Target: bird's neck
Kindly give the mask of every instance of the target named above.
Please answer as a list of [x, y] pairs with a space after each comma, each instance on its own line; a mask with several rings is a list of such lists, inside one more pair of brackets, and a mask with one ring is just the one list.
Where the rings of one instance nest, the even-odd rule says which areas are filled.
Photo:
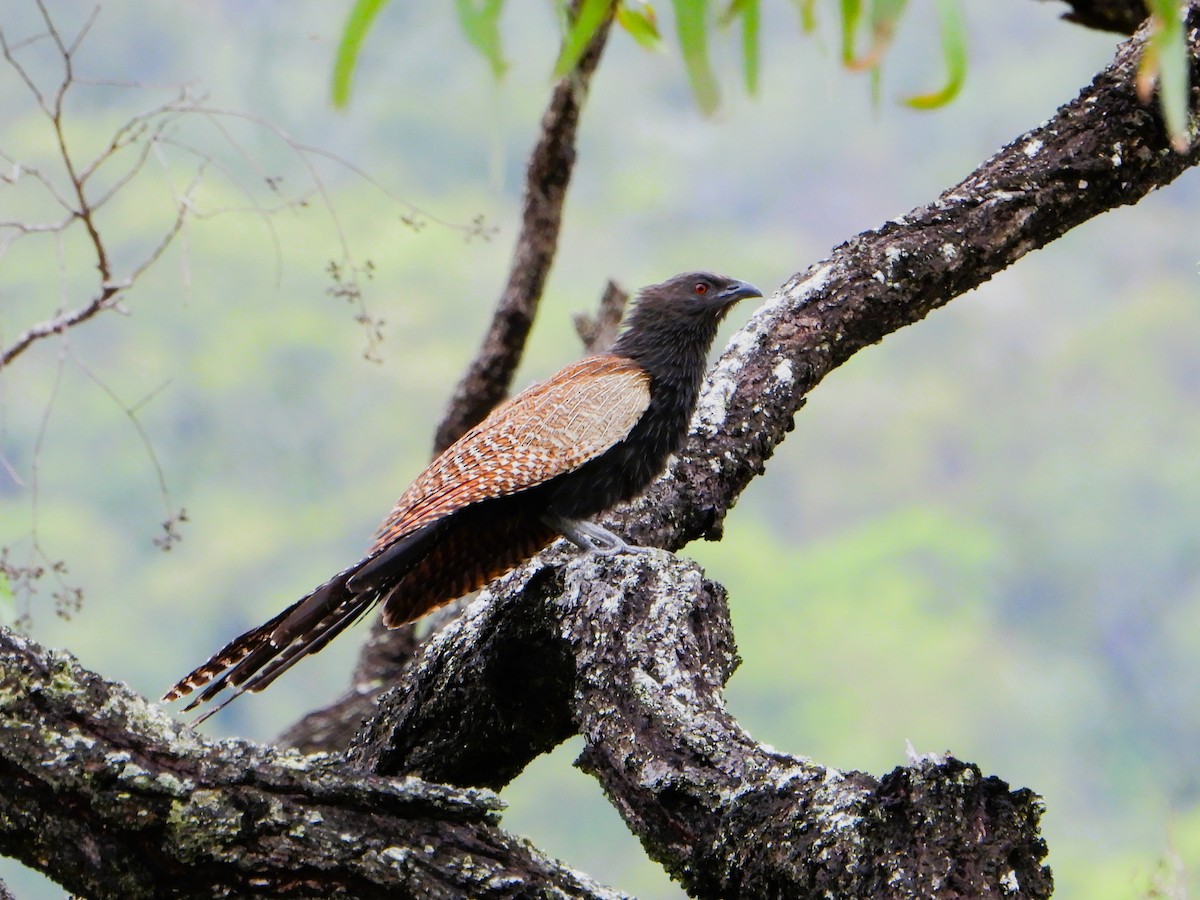
[[702, 316], [683, 318], [667, 318], [645, 313], [639, 308], [632, 315], [628, 327], [615, 342], [611, 352], [615, 355], [631, 359], [644, 369], [657, 387], [671, 387], [685, 395], [685, 404], [690, 407], [693, 403], [705, 370], [708, 353], [719, 325], [719, 316]]

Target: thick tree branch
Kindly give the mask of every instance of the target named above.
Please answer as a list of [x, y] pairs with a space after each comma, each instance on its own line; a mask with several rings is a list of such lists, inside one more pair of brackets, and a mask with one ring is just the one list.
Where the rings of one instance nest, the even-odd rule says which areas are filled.
[[579, 117], [587, 95], [590, 79], [600, 60], [611, 23], [611, 9], [574, 70], [557, 83], [541, 124], [540, 136], [530, 158], [526, 173], [522, 223], [507, 282], [484, 341], [457, 387], [434, 440], [434, 451], [439, 453], [479, 421], [508, 393], [514, 372], [520, 360], [557, 247], [563, 205], [576, 157], [575, 140]]
[[[1119, 48], [1115, 59], [1081, 94], [1040, 127], [1023, 134], [934, 201], [844, 243], [826, 259], [792, 277], [731, 342], [714, 369], [685, 450], [666, 475], [638, 501], [615, 514], [609, 524], [639, 543], [676, 549], [697, 538], [718, 539], [725, 514], [786, 435], [808, 392], [853, 354], [984, 283], [996, 273], [1090, 219], [1119, 206], [1133, 204], [1200, 162], [1200, 142], [1183, 154], [1171, 150], [1155, 99], [1147, 106], [1138, 101], [1134, 82], [1146, 30]], [[1193, 135], [1200, 120], [1200, 4], [1189, 5], [1188, 47], [1191, 64], [1191, 118]]]
[[[503, 784], [529, 760], [579, 730], [587, 742], [579, 764], [597, 777], [619, 811], [650, 852], [693, 894], [700, 897], [1049, 896], [1052, 879], [1040, 863], [1047, 850], [1037, 831], [1041, 801], [1029, 791], [1016, 791], [956, 759], [925, 761], [878, 780], [862, 773], [843, 773], [761, 746], [745, 733], [724, 707], [720, 690], [738, 662], [723, 592], [693, 564], [669, 556], [582, 557], [560, 546], [498, 587], [496, 603], [478, 602], [437, 638], [407, 685], [388, 697], [357, 748], [353, 761], [375, 772], [411, 771], [460, 783]], [[471, 728], [488, 736], [488, 756], [455, 740]], [[485, 699], [475, 690], [484, 683], [491, 689]]]
[[251, 896], [460, 897], [525, 897], [544, 890], [566, 897], [617, 897], [495, 827], [499, 799], [487, 791], [453, 789], [409, 779], [397, 781], [367, 777], [321, 757], [306, 757], [238, 741], [210, 742], [187, 730], [136, 695], [83, 669], [68, 656], [50, 652], [0, 627], [0, 851], [42, 871], [72, 891], [94, 898]]

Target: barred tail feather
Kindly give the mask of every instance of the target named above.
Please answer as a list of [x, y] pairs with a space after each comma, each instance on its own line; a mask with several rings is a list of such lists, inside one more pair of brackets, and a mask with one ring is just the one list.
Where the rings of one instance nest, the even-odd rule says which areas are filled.
[[441, 527], [427, 527], [370, 555], [337, 575], [294, 603], [267, 622], [244, 633], [182, 679], [163, 696], [165, 703], [200, 691], [185, 708], [185, 712], [212, 700], [228, 688], [230, 695], [193, 724], [199, 724], [244, 692], [256, 692], [263, 689], [302, 658], [321, 649], [338, 634], [355, 622], [416, 565]]
[[200, 690], [198, 694], [184, 709], [189, 711], [231, 689], [225, 701], [209, 710], [195, 724], [199, 724], [242, 693], [261, 690], [303, 657], [324, 647], [326, 643], [368, 611], [379, 598], [376, 590], [353, 595], [345, 586], [355, 568], [339, 574], [268, 621], [236, 638], [210, 659], [183, 678], [163, 696], [166, 703]]

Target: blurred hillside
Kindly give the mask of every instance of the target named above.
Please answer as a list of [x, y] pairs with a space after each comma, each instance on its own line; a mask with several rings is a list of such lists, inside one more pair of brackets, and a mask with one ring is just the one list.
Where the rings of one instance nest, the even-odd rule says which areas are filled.
[[[328, 156], [300, 153], [275, 131], [247, 119], [187, 117], [135, 188], [102, 216], [122, 262], [137, 259], [170, 219], [196, 146], [214, 159], [196, 202], [201, 213], [275, 202], [268, 175], [291, 197], [313, 193], [315, 171], [338, 217], [334, 221], [320, 196], [269, 217], [237, 211], [199, 218], [128, 298], [129, 316], [105, 314], [59, 341], [45, 341], [0, 375], [0, 541], [23, 563], [37, 542], [86, 593], [82, 609], [67, 622], [44, 594], [29, 609], [34, 636], [153, 697], [218, 646], [353, 559], [429, 453], [433, 429], [458, 374], [475, 349], [507, 269], [524, 163], [545, 101], [557, 36], [545, 5], [511, 3], [503, 32], [510, 69], [498, 85], [440, 5], [390, 4], [368, 42], [349, 111], [329, 110], [328, 80], [343, 4], [216, 0], [168, 4], [105, 3], [79, 58], [81, 85], [68, 108], [71, 144], [98, 149], [122, 120], [173, 95], [168, 83], [193, 82], [212, 108], [244, 111], [369, 173], [377, 187]], [[729, 589], [743, 664], [729, 685], [730, 706], [755, 737], [834, 766], [883, 773], [904, 762], [906, 739], [922, 752], [947, 750], [1041, 796], [1059, 898], [1147, 897], [1164, 861], [1179, 856], [1200, 885], [1200, 312], [1200, 179], [1193, 171], [1169, 189], [1081, 228], [920, 324], [857, 356], [812, 394], [793, 433], [729, 518], [723, 543], [687, 548]], [[792, 4], [765, 9], [762, 96], [746, 98], [736, 78], [736, 38], [716, 41], [725, 101], [712, 121], [696, 113], [678, 61], [613, 36], [586, 108], [562, 243], [520, 383], [543, 376], [579, 353], [570, 316], [593, 309], [609, 276], [632, 288], [690, 268], [715, 268], [770, 290], [848, 237], [927, 201], [1071, 97], [1110, 59], [1116, 40], [1058, 22], [1054, 3], [972, 4], [970, 81], [951, 108], [918, 115], [895, 101], [938, 84], [942, 75], [927, 5], [914, 10], [884, 71], [882, 102], [873, 106], [867, 79], [838, 70], [832, 19], [817, 37], [800, 36]], [[507, 825], [600, 880], [650, 899], [682, 896], [642, 855], [592, 781], [571, 768], [571, 744], [539, 762], [507, 791]], [[0, 343], [92, 290], [95, 265], [81, 242], [31, 236], [0, 255]], [[347, 636], [260, 697], [243, 700], [206, 727], [266, 741], [310, 707], [341, 692], [357, 648]], [[0, 151], [52, 172], [52, 134], [11, 70], [0, 70]], [[363, 299], [385, 326], [379, 366], [361, 359], [367, 339], [351, 305], [327, 293], [343, 239], [357, 263], [374, 263]], [[0, 220], [53, 218], [28, 181], [0, 190]], [[3, 860], [0, 875], [20, 898], [61, 897], [61, 891]], [[0, 14], [9, 41], [39, 30], [33, 4], [18, 0]], [[169, 510], [187, 508], [182, 542], [165, 554], [152, 545]], [[165, 503], [151, 459], [123, 407], [135, 407], [170, 491]], [[48, 4], [67, 33], [84, 22], [77, 3]], [[471, 237], [477, 216], [497, 233]]]

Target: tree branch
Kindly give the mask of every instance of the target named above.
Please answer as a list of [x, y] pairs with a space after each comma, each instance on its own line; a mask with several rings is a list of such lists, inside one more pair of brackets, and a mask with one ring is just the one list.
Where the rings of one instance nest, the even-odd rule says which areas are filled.
[[[930, 897], [952, 888], [960, 896], [1048, 897], [1052, 884], [1039, 831], [1040, 799], [954, 759], [922, 761], [879, 780], [863, 773], [838, 771], [758, 745], [727, 712], [720, 691], [738, 662], [724, 592], [691, 563], [663, 554], [614, 558], [579, 556], [562, 545], [497, 588], [495, 602], [478, 602], [436, 638], [404, 687], [389, 695], [354, 749], [353, 762], [375, 773], [417, 772], [439, 780], [499, 787], [534, 757], [578, 730], [586, 740], [578, 765], [596, 776], [615, 806], [652, 855], [696, 897]], [[466, 731], [488, 736], [486, 754], [475, 740], [461, 743]]]
[[305, 757], [239, 741], [209, 742], [181, 726], [124, 687], [104, 681], [72, 660], [0, 629], [0, 851], [44, 872], [72, 891], [96, 898], [251, 896], [458, 897], [524, 897], [546, 889], [564, 897], [613, 898], [618, 896], [495, 827], [501, 801], [488, 791], [459, 790], [408, 779], [396, 781], [365, 776], [326, 758]]
[[576, 69], [558, 81], [541, 124], [540, 135], [526, 170], [523, 219], [508, 278], [483, 343], [457, 387], [435, 436], [434, 453], [439, 453], [479, 421], [509, 392], [511, 381], [522, 354], [557, 247], [563, 205], [575, 161], [575, 140], [579, 117], [587, 95], [590, 80], [600, 60], [610, 27], [612, 7], [582, 56]]
[[[1200, 162], [1200, 142], [1183, 154], [1171, 149], [1155, 98], [1145, 106], [1136, 97], [1136, 76], [1146, 30], [1119, 47], [1115, 59], [1081, 94], [1040, 127], [1021, 135], [936, 200], [844, 243], [824, 260], [793, 276], [732, 340], [713, 371], [686, 447], [669, 471], [643, 497], [611, 516], [608, 524], [638, 543], [676, 549], [697, 538], [719, 539], [724, 516], [751, 479], [763, 472], [768, 459], [789, 430], [808, 392], [855, 353], [984, 283], [998, 272], [1092, 218], [1120, 206], [1133, 204]], [[1200, 4], [1190, 3], [1187, 35], [1192, 84], [1190, 108], [1194, 134], [1200, 114]]]

